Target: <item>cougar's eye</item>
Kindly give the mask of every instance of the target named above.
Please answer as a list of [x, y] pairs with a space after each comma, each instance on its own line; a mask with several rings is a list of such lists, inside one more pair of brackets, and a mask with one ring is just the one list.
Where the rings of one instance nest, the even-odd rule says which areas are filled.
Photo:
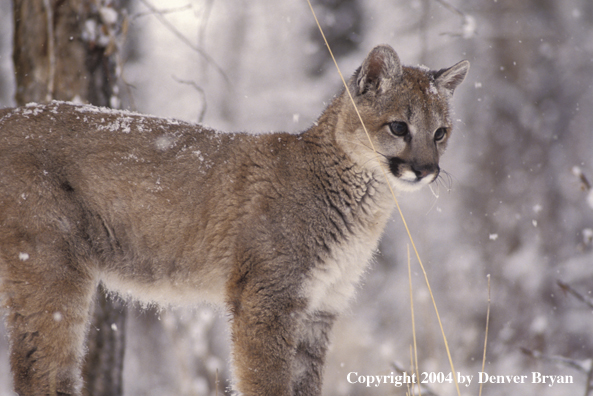
[[396, 136], [401, 137], [408, 135], [409, 131], [408, 126], [405, 122], [395, 121], [396, 122], [391, 122], [389, 125], [391, 133]]
[[447, 132], [447, 129], [443, 127], [437, 129], [434, 135], [434, 140], [435, 142], [439, 142], [443, 140], [446, 136]]

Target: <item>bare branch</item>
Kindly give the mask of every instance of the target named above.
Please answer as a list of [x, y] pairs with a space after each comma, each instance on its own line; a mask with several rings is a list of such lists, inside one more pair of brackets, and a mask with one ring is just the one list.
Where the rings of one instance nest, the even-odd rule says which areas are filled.
[[145, 6], [149, 8], [155, 17], [171, 32], [185, 44], [200, 55], [215, 67], [215, 68], [221, 75], [224, 79], [226, 83], [230, 86], [230, 82], [224, 70], [220, 67], [212, 57], [200, 48], [192, 43], [189, 39], [182, 34], [177, 28], [166, 19], [160, 11], [156, 8], [147, 0], [140, 0]]
[[589, 396], [589, 395], [593, 389], [591, 384], [593, 377], [593, 361], [590, 359], [583, 360], [581, 361], [560, 356], [543, 354], [541, 352], [522, 347], [520, 347], [521, 352], [528, 356], [539, 360], [548, 361], [554, 363], [559, 363], [577, 370], [587, 375], [586, 386], [584, 396]]
[[577, 291], [568, 284], [561, 281], [557, 281], [558, 286], [566, 293], [570, 294], [577, 298], [577, 299], [585, 304], [590, 308], [593, 309], [593, 299], [589, 297], [584, 295]]
[[463, 38], [468, 39], [474, 37], [476, 34], [476, 23], [475, 18], [471, 15], [454, 6], [447, 1], [443, 0], [434, 0], [450, 11], [458, 15], [462, 20], [461, 33], [453, 34], [448, 34], [454, 36], [460, 36]]
[[[490, 311], [491, 301], [491, 290], [490, 281], [491, 277], [489, 273], [487, 276], [488, 284], [488, 299], [486, 319], [486, 324], [484, 344], [483, 353], [482, 368], [482, 372], [486, 371], [485, 370], [486, 358], [487, 346], [489, 326]], [[479, 390], [479, 396], [482, 396], [483, 383], [480, 383]]]
[[588, 373], [592, 365], [591, 363], [591, 359], [588, 359], [581, 361], [574, 359], [567, 358], [563, 356], [545, 354], [538, 351], [523, 347], [520, 347], [521, 352], [528, 356], [539, 360], [543, 360], [555, 363], [559, 363], [564, 365], [575, 369], [583, 373]]
[[200, 123], [202, 122], [206, 112], [207, 108], [207, 104], [205, 91], [194, 81], [186, 80], [181, 80], [174, 76], [172, 76], [173, 79], [178, 82], [184, 84], [191, 85], [195, 90], [199, 92], [202, 98], [203, 104], [202, 108], [199, 114], [197, 122]]
[[200, 25], [200, 30], [198, 36], [198, 42], [201, 46], [205, 37], [205, 34], [209, 19], [214, 1], [215, 0], [208, 0], [210, 1], [206, 1], [205, 7], [202, 18], [203, 18], [203, 22]]
[[153, 15], [156, 13], [160, 13], [162, 15], [169, 14], [186, 11], [193, 8], [191, 4], [186, 4], [188, 5], [167, 9], [163, 9], [159, 10], [156, 12], [152, 10], [151, 11], [143, 12], [138, 13], [134, 15], [133, 20], [141, 18], [141, 17]]
[[448, 2], [444, 0], [434, 0], [442, 5], [450, 11], [455, 13], [462, 17], [465, 16], [465, 13], [459, 9]]
[[585, 391], [584, 396], [589, 396], [589, 395], [593, 390], [592, 384], [593, 376], [593, 363], [591, 364], [590, 365], [589, 370], [587, 376], [586, 388]]
[[47, 37], [48, 58], [49, 66], [47, 94], [45, 101], [50, 102], [53, 98], [54, 93], [55, 77], [56, 63], [55, 50], [54, 39], [55, 41], [54, 32], [54, 22], [53, 9], [51, 5], [49, 0], [44, 0], [44, 8], [46, 9], [47, 27]]

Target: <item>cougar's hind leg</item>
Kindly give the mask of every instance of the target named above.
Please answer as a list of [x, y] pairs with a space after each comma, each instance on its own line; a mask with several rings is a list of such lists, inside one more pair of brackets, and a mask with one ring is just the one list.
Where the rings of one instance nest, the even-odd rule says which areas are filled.
[[0, 294], [2, 305], [8, 310], [5, 318], [10, 340], [10, 360], [16, 393], [21, 396], [40, 395], [79, 395], [82, 387], [81, 371], [90, 305], [96, 286], [96, 272], [93, 268], [98, 257], [93, 253], [100, 234], [91, 214], [83, 205], [84, 200], [68, 177], [76, 178], [73, 172], [66, 172], [65, 164], [54, 161], [48, 151], [34, 153], [36, 145], [30, 152], [2, 153], [0, 160]]
[[8, 309], [6, 321], [10, 339], [10, 361], [13, 374], [15, 390], [20, 396], [37, 395], [80, 395], [82, 384], [80, 373], [84, 352], [84, 343], [87, 327], [90, 303], [95, 289], [95, 282], [73, 258], [67, 249], [57, 249], [61, 242], [55, 240], [51, 243], [41, 244], [20, 243], [19, 250], [3, 244], [0, 254], [0, 275], [4, 306]]

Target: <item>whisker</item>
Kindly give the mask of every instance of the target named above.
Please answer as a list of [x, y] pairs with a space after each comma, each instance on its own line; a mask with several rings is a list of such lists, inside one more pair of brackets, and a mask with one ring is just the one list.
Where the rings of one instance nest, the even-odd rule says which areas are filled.
[[[435, 199], [434, 200], [431, 206], [427, 212], [426, 215], [430, 214], [430, 213], [434, 208], [435, 207], [440, 196], [440, 187], [438, 182], [436, 181], [441, 177], [439, 176], [434, 182], [428, 185], [429, 188]], [[435, 185], [435, 189], [433, 189], [433, 184]]]
[[443, 185], [447, 190], [449, 193], [452, 189], [454, 179], [452, 175], [448, 172], [444, 170], [441, 170], [441, 171], [438, 178], [437, 178]]
[[[428, 185], [429, 188], [434, 197], [437, 199], [440, 197], [440, 186], [437, 181], [438, 179], [438, 177], [436, 181], [435, 179], [435, 182]], [[434, 184], [435, 188], [433, 190], [433, 184]]]
[[[434, 208], [437, 202], [440, 197], [440, 187], [443, 186], [449, 194], [452, 188], [453, 178], [451, 174], [445, 170], [441, 170], [438, 176], [432, 183], [428, 185], [432, 194], [435, 198], [434, 202], [426, 214], [428, 215]], [[434, 189], [432, 188], [434, 184]]]

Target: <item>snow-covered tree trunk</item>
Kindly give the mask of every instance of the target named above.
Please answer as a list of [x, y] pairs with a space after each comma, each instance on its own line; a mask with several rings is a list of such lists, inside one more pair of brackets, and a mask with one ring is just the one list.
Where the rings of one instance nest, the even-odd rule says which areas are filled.
[[[14, 47], [13, 56], [17, 84], [16, 99], [18, 106], [31, 102], [46, 102], [54, 99], [79, 101], [102, 106], [117, 106], [116, 63], [117, 46], [115, 40], [115, 32], [121, 27], [122, 19], [118, 2], [106, 0], [13, 0], [14, 28]], [[88, 342], [89, 350], [84, 370], [86, 394], [96, 396], [116, 396], [122, 394], [122, 380], [126, 311], [122, 302], [115, 298], [108, 298], [100, 286], [96, 299]]]

